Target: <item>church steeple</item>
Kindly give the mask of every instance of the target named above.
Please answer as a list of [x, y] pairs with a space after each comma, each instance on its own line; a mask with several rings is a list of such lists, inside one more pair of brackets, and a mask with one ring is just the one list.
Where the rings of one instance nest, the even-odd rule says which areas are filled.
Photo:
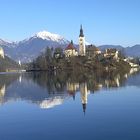
[[85, 56], [86, 54], [85, 40], [85, 37], [84, 37], [82, 25], [81, 25], [80, 29], [79, 42], [79, 55], [81, 56]]
[[71, 44], [73, 45], [73, 40], [71, 40]]
[[81, 24], [80, 33], [79, 37], [84, 37], [82, 25]]

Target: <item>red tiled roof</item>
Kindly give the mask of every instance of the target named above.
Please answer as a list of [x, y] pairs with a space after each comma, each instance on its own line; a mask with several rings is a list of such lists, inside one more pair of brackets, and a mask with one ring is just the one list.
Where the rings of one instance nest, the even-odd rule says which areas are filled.
[[66, 48], [65, 50], [74, 50], [75, 48], [71, 42]]

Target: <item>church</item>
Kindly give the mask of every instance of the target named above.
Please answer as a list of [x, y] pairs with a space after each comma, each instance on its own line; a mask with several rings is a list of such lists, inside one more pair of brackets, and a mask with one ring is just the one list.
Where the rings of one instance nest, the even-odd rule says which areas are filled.
[[86, 50], [85, 39], [82, 26], [81, 24], [79, 39], [79, 54], [76, 48], [75, 48], [72, 40], [69, 45], [66, 47], [64, 52], [65, 56], [66, 57], [79, 56], [77, 55], [81, 56], [85, 56], [86, 54]]
[[67, 57], [78, 56], [78, 54], [77, 50], [74, 46], [73, 41], [71, 41], [69, 45], [65, 48], [65, 52], [63, 53], [65, 53], [65, 57]]
[[86, 50], [85, 41], [85, 37], [84, 37], [82, 25], [81, 25], [79, 39], [79, 56], [85, 56], [86, 54]]

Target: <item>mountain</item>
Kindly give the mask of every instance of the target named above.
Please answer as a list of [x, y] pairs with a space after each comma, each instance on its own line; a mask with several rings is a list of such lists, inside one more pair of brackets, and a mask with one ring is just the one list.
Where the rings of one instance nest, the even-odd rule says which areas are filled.
[[19, 67], [19, 65], [13, 60], [6, 56], [5, 57], [4, 59], [0, 57], [0, 72], [4, 72], [8, 70], [17, 70]]
[[7, 46], [12, 47], [14, 44], [14, 42], [7, 41], [2, 39], [0, 39], [0, 45], [5, 46]]
[[[46, 47], [61, 47], [64, 49], [69, 43], [69, 41], [63, 37], [57, 34], [54, 34], [47, 31], [41, 31], [43, 32], [39, 32], [32, 36], [21, 41], [17, 42], [5, 41], [7, 40], [0, 39], [0, 48], [1, 46], [4, 50], [6, 55], [11, 58], [18, 62], [19, 60], [22, 62], [29, 62], [36, 58], [40, 53], [44, 51]], [[119, 45], [101, 45], [103, 46], [98, 46], [100, 50], [104, 50], [107, 48], [115, 48], [119, 50], [123, 50], [124, 53], [128, 56], [133, 56], [137, 57], [138, 55], [140, 58], [140, 45], [137, 45], [130, 47], [125, 48]], [[78, 45], [75, 45], [75, 47], [78, 47]], [[88, 43], [86, 42], [86, 44], [90, 44]]]
[[118, 45], [102, 45], [97, 47], [99, 48], [99, 49], [103, 51], [108, 48], [117, 48], [115, 49], [120, 50], [124, 49], [122, 46]]
[[18, 42], [7, 42], [3, 40], [0, 41], [0, 45], [4, 50], [6, 54], [7, 55], [16, 61], [21, 60], [21, 62], [29, 62], [33, 60], [35, 58], [42, 52], [44, 51], [46, 47], [62, 47], [62, 48], [66, 47], [67, 43], [68, 45], [69, 43], [70, 42], [63, 37], [57, 34], [53, 34], [49, 32], [45, 31], [43, 31], [38, 33], [28, 38]]
[[127, 56], [138, 57], [140, 57], [140, 45], [136, 44], [138, 45], [133, 45], [135, 46], [125, 48], [125, 52]]
[[100, 50], [104, 51], [105, 49], [110, 48], [116, 48], [118, 50], [123, 51], [126, 56], [135, 57], [140, 57], [140, 45], [138, 44], [131, 47], [127, 47], [125, 49], [123, 46], [117, 45], [106, 45], [98, 46]]
[[23, 62], [27, 62], [31, 61], [35, 58], [42, 52], [44, 51], [46, 47], [63, 47], [63, 48], [70, 42], [63, 37], [59, 35], [50, 33], [51, 32], [42, 31], [44, 32], [40, 32], [31, 37], [19, 42], [16, 47], [16, 51], [14, 55], [11, 57], [14, 59], [19, 59]]

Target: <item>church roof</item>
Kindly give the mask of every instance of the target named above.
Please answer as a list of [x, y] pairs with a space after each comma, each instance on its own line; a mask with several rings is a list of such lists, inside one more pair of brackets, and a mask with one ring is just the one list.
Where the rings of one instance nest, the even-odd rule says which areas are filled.
[[82, 25], [81, 24], [80, 33], [79, 37], [84, 37]]
[[71, 43], [64, 49], [67, 50], [76, 50], [76, 49], [73, 44], [73, 41], [71, 41]]

